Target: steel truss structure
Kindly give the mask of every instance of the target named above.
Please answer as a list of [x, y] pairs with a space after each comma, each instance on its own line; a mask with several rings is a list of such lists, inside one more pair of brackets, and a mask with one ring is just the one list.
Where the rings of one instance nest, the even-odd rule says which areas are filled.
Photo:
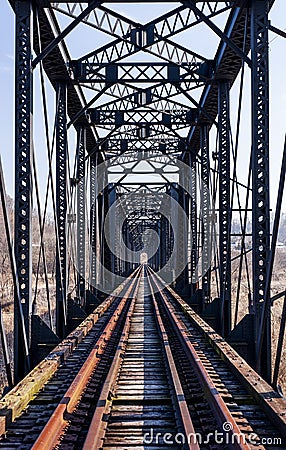
[[[50, 82], [55, 91], [55, 111], [54, 124], [56, 173], [53, 177], [53, 156], [48, 144], [49, 164], [48, 190], [52, 190], [55, 226], [56, 283], [55, 333], [59, 339], [66, 335], [70, 318], [74, 320], [103, 298], [107, 285], [115, 287], [117, 275], [124, 276], [140, 262], [136, 256], [145, 248], [157, 247], [148, 261], [154, 270], [171, 273], [186, 259], [186, 264], [172, 282], [189, 303], [242, 353], [265, 378], [271, 381], [271, 339], [269, 274], [267, 267], [270, 249], [269, 148], [268, 14], [275, 1], [263, 0], [206, 1], [186, 0], [172, 8], [172, 1], [166, 2], [167, 11], [145, 23], [133, 21], [106, 2], [94, 0], [89, 2], [38, 0], [9, 0], [15, 12], [16, 67], [15, 148], [15, 221], [14, 252], [19, 292], [15, 288], [14, 379], [20, 379], [27, 371], [28, 349], [32, 340], [35, 349], [35, 332], [31, 323], [33, 301], [31, 263], [32, 259], [31, 238], [33, 130], [33, 79], [39, 67], [46, 111], [45, 82]], [[244, 199], [252, 196], [252, 283], [249, 293], [249, 311], [239, 324], [233, 319], [234, 303], [232, 272], [233, 260], [238, 259], [248, 269], [245, 241], [248, 204], [243, 212], [237, 193], [241, 226], [241, 246], [239, 255], [232, 255], [232, 211], [235, 207], [234, 194], [241, 188], [245, 189]], [[251, 186], [238, 180], [236, 166], [238, 143], [232, 138], [230, 90], [246, 69], [251, 71], [252, 132], [251, 161]], [[73, 38], [78, 28], [108, 36], [107, 43], [91, 50], [82, 45], [81, 55], [73, 51]], [[213, 56], [191, 47], [191, 39], [178, 39], [202, 26], [214, 35]], [[72, 174], [70, 148], [75, 147], [75, 168]], [[53, 326], [40, 339], [50, 342]], [[246, 334], [241, 332], [247, 319], [251, 326]], [[187, 219], [183, 223], [177, 210], [183, 211]], [[158, 247], [150, 243], [158, 235]], [[72, 129], [77, 139], [70, 140]], [[19, 312], [19, 298], [24, 314]], [[26, 343], [26, 354], [21, 350]]]

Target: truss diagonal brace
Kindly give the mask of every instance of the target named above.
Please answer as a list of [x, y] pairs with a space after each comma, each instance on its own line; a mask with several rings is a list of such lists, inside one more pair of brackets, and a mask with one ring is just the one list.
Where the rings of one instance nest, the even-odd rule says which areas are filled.
[[247, 63], [249, 67], [252, 67], [252, 62], [251, 60], [226, 34], [216, 25], [196, 6], [194, 1], [192, 0], [184, 0], [182, 3], [192, 9], [196, 15], [212, 29], [230, 48]]
[[82, 20], [83, 19], [94, 9], [102, 3], [101, 1], [92, 1], [82, 13], [74, 19], [72, 23], [67, 26], [42, 52], [34, 59], [32, 63], [32, 67], [35, 68], [39, 62], [40, 62], [54, 50], [57, 46]]

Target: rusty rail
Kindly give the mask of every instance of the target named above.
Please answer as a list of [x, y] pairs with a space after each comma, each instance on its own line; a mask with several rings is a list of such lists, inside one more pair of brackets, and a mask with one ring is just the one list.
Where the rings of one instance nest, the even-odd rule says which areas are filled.
[[136, 271], [129, 277], [109, 296], [72, 332], [58, 345], [52, 350], [46, 358], [42, 361], [22, 380], [7, 394], [0, 400], [0, 436], [5, 434], [10, 424], [22, 413], [29, 403], [52, 377], [56, 372], [61, 364], [65, 362], [79, 344], [90, 332], [100, 317], [108, 310], [115, 300], [132, 278], [136, 275]]
[[[169, 301], [166, 295], [159, 285], [155, 277], [153, 275], [152, 280], [159, 291], [158, 295], [162, 298], [165, 311], [171, 320], [177, 335], [183, 347], [184, 348], [202, 386], [208, 401], [212, 409], [218, 424], [222, 428], [225, 423], [231, 424], [230, 431], [233, 435], [240, 436], [240, 430], [230, 411], [227, 407], [222, 397], [217, 390], [212, 380], [200, 359], [194, 347], [188, 337], [185, 325], [177, 318]], [[234, 439], [233, 444], [233, 448], [240, 450], [249, 450], [250, 448], [247, 443], [239, 442]]]
[[[162, 300], [166, 312], [175, 326], [176, 332], [182, 344], [188, 351], [190, 359], [205, 390], [207, 397], [222, 425], [226, 421], [232, 424], [233, 429], [233, 433], [240, 433], [239, 429], [224, 401], [218, 392], [207, 372], [200, 360], [194, 347], [191, 343], [187, 334], [186, 326], [176, 317], [175, 310], [168, 297], [167, 292], [174, 299], [180, 308], [207, 340], [216, 352], [259, 405], [283, 437], [286, 437], [286, 402], [266, 381], [261, 378], [233, 348], [201, 318], [193, 310], [186, 302], [167, 285], [149, 268], [147, 268], [152, 281], [156, 286], [158, 293]], [[236, 448], [248, 448], [250, 447], [238, 447]]]
[[36, 450], [49, 450], [53, 448], [59, 440], [62, 433], [67, 424], [66, 415], [72, 413], [77, 405], [81, 397], [90, 377], [95, 370], [100, 360], [100, 355], [102, 354], [114, 331], [116, 323], [124, 308], [127, 303], [129, 296], [132, 292], [136, 283], [138, 283], [138, 277], [141, 271], [137, 271], [137, 276], [133, 278], [130, 285], [113, 315], [111, 319], [106, 326], [103, 332], [97, 342], [78, 374], [68, 389], [46, 425], [31, 449]]
[[[135, 304], [137, 292], [136, 292], [132, 300], [130, 307], [117, 349], [111, 366], [107, 377], [102, 389], [89, 429], [83, 448], [83, 450], [96, 450], [100, 448], [104, 437], [104, 424], [103, 417], [108, 412], [110, 405], [110, 392], [112, 392], [112, 386], [115, 384], [119, 369], [126, 346], [130, 327], [131, 319]], [[136, 290], [138, 292], [139, 283], [138, 283]]]
[[173, 389], [173, 401], [176, 406], [176, 410], [182, 424], [184, 437], [185, 436], [189, 437], [186, 447], [191, 450], [199, 450], [199, 446], [195, 439], [196, 434], [182, 387], [169, 342], [168, 335], [162, 320], [156, 300], [154, 291], [150, 283], [151, 294], [155, 312], [157, 322], [163, 345], [163, 350], [165, 354], [165, 360], [168, 362], [167, 367], [169, 378], [169, 382]]

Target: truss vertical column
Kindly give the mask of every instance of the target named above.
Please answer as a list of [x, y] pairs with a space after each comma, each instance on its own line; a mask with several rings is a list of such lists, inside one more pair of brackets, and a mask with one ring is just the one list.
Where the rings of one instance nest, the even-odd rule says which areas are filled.
[[167, 228], [166, 224], [167, 220], [165, 216], [163, 214], [161, 217], [160, 223], [161, 221], [160, 232], [160, 269], [164, 268], [167, 262], [167, 256], [166, 252], [167, 238], [166, 233], [167, 235]]
[[[16, 22], [15, 27], [16, 54], [15, 73], [15, 236], [14, 245], [16, 266], [19, 283], [19, 292], [23, 313], [27, 339], [29, 346], [30, 338], [31, 298], [31, 214], [32, 201], [31, 190], [31, 182], [32, 128], [32, 93], [33, 89], [32, 82], [31, 60], [32, 56], [32, 5], [29, 0], [25, 1], [15, 1]], [[15, 287], [14, 342], [14, 366], [15, 382], [22, 378], [28, 370], [25, 363], [26, 358], [21, 330], [19, 306]]]
[[[116, 185], [112, 183], [107, 186], [109, 187], [108, 198], [109, 224], [108, 222], [110, 240], [113, 244], [113, 248], [116, 249], [116, 242], [118, 237], [117, 235], [119, 230], [116, 225], [116, 214], [115, 207], [112, 207], [116, 200]], [[112, 274], [117, 273], [117, 260], [118, 258], [108, 246], [108, 251], [110, 263], [110, 270]], [[113, 275], [112, 278], [113, 281]]]
[[[175, 247], [175, 235], [177, 232], [177, 236], [180, 237], [179, 230], [179, 210], [178, 212], [179, 204], [179, 194], [178, 183], [170, 183], [170, 196], [173, 200], [173, 202], [170, 202], [170, 236], [172, 236], [170, 240], [171, 245], [169, 249], [170, 257], [173, 252], [175, 255], [174, 262], [174, 266], [169, 269], [175, 273], [174, 267], [178, 268], [179, 260], [180, 256], [178, 241]], [[179, 277], [173, 281], [177, 289], [178, 285]]]
[[104, 229], [105, 205], [105, 189], [100, 190], [98, 197], [98, 229], [99, 233], [98, 235], [99, 253], [98, 253], [100, 264], [100, 270], [98, 273], [98, 282], [99, 284], [103, 284], [103, 269], [105, 262], [105, 250]]
[[[127, 219], [124, 223], [124, 226], [125, 242], [128, 249], [131, 249], [130, 233]], [[125, 269], [129, 274], [131, 266], [129, 261], [126, 261], [125, 264]]]
[[209, 180], [210, 172], [209, 149], [209, 126], [206, 124], [202, 124], [200, 128], [201, 165], [201, 187], [202, 221], [202, 237], [203, 235], [202, 244], [202, 286], [203, 304], [210, 302], [210, 276], [211, 274], [210, 269], [211, 247], [212, 243], [211, 241], [210, 218], [210, 207]]
[[185, 186], [186, 180], [186, 175], [184, 171], [180, 174], [182, 177], [179, 187], [178, 186], [179, 192], [179, 202], [181, 207], [185, 213], [186, 221], [180, 221], [179, 225], [180, 235], [181, 248], [179, 249], [180, 255], [181, 260], [185, 263], [186, 261], [186, 266], [181, 268], [183, 269], [180, 278], [183, 290], [189, 289], [188, 264], [188, 228], [189, 206], [189, 195], [182, 186]]
[[[161, 252], [161, 248], [159, 244], [155, 257], [156, 255], [156, 271], [158, 271], [160, 270]], [[157, 234], [160, 240], [161, 230], [161, 224], [160, 220], [158, 220], [155, 227]]]
[[253, 278], [253, 311], [255, 318], [255, 343], [257, 350], [259, 338], [264, 340], [263, 351], [263, 356], [256, 354], [257, 370], [261, 371], [266, 378], [270, 379], [271, 365], [271, 345], [270, 322], [270, 311], [265, 331], [263, 336], [258, 336], [262, 307], [266, 297], [266, 277], [269, 252], [270, 231], [269, 206], [269, 86], [268, 73], [269, 69], [268, 54], [268, 0], [251, 0], [251, 35], [252, 67], [252, 212], [253, 256], [252, 260]]
[[[127, 245], [127, 226], [126, 219], [123, 223], [122, 228], [122, 239], [125, 244], [126, 247]], [[127, 267], [127, 263], [126, 259], [127, 255], [127, 250], [125, 249], [122, 256], [123, 257], [122, 262], [122, 275], [126, 273]]]
[[57, 100], [56, 123], [56, 197], [57, 219], [57, 239], [56, 266], [56, 329], [57, 335], [61, 338], [65, 336], [66, 322], [66, 306], [67, 284], [67, 254], [66, 231], [67, 207], [67, 114], [66, 110], [67, 104], [66, 82], [61, 81], [57, 83]]
[[221, 81], [218, 86], [218, 108], [219, 130], [219, 220], [219, 240], [220, 290], [221, 312], [220, 322], [222, 335], [227, 336], [231, 328], [231, 250], [230, 241], [231, 221], [230, 198], [230, 125], [229, 90], [229, 81]]
[[79, 126], [77, 133], [77, 207], [77, 268], [78, 272], [77, 287], [77, 296], [85, 300], [85, 290], [86, 268], [85, 241], [85, 209], [86, 205], [85, 170], [86, 137], [86, 130], [84, 126]]
[[95, 293], [95, 287], [97, 284], [97, 257], [98, 231], [98, 209], [97, 186], [97, 178], [96, 180], [97, 166], [96, 153], [93, 153], [90, 157], [90, 177], [89, 181], [90, 185], [90, 253], [90, 276], [89, 285], [91, 292]]
[[190, 219], [191, 241], [190, 259], [191, 279], [191, 295], [195, 295], [194, 294], [197, 288], [197, 269], [198, 257], [197, 234], [197, 190], [196, 167], [196, 155], [192, 152], [190, 152], [190, 163], [190, 191], [191, 195], [190, 202]]

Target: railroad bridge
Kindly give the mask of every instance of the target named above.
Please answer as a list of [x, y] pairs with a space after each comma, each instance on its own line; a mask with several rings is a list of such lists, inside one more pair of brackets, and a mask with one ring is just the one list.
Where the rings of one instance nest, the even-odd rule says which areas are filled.
[[[273, 284], [285, 178], [286, 150], [282, 152], [274, 207], [270, 211], [270, 161], [278, 157], [269, 148], [270, 123], [269, 32], [285, 39], [286, 34], [268, 20], [275, 0], [196, 1], [120, 2], [96, 1], [8, 0], [15, 16], [15, 183], [13, 215], [8, 208], [4, 173], [1, 163], [0, 180], [4, 231], [14, 288], [13, 313], [13, 350], [7, 339], [4, 304], [1, 316], [1, 337], [6, 395], [0, 400], [0, 448], [11, 449], [187, 448], [196, 449], [232, 448], [239, 449], [286, 448], [286, 402], [283, 392], [283, 359], [286, 312], [285, 278], [273, 294]], [[272, 310], [279, 304], [278, 320], [274, 324]]]

